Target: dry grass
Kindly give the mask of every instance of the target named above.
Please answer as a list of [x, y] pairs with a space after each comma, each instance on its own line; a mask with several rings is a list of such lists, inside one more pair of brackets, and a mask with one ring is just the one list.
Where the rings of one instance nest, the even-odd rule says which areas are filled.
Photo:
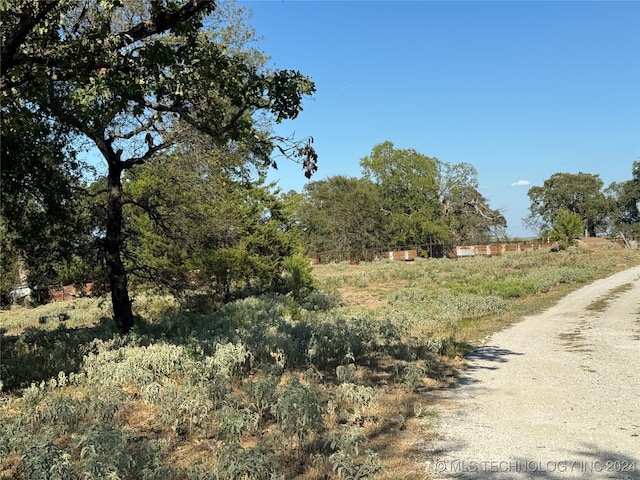
[[[314, 266], [314, 275], [323, 289], [337, 291], [342, 297], [342, 305], [349, 310], [368, 309], [373, 310], [385, 305], [390, 294], [404, 289], [418, 281], [423, 288], [436, 288], [449, 285], [463, 278], [471, 278], [490, 274], [495, 267], [509, 269], [499, 266], [500, 257], [478, 257], [455, 260], [420, 260], [413, 262], [381, 262], [353, 265], [345, 263]], [[456, 334], [461, 341], [477, 344], [493, 333], [507, 327], [525, 316], [541, 312], [555, 304], [559, 299], [582, 285], [560, 283], [548, 292], [514, 299], [510, 310], [498, 316], [488, 316], [479, 321], [462, 320]], [[631, 251], [612, 246], [611, 242], [593, 238], [585, 240], [575, 253], [542, 254], [547, 265], [559, 265], [570, 259], [588, 265], [591, 269], [587, 282], [603, 278], [617, 272], [640, 264], [640, 251]], [[447, 272], [443, 279], [435, 270]]]
[[[315, 266], [313, 274], [322, 290], [341, 293], [343, 312], [375, 312], [385, 308], [392, 311], [387, 299], [408, 289], [436, 291], [477, 285], [487, 278], [519, 279], [539, 266], [564, 268], [568, 265], [584, 266], [588, 282], [640, 263], [640, 252], [590, 245], [572, 252], [505, 255], [501, 257], [452, 260], [420, 260], [413, 262], [381, 262], [358, 265], [340, 264]], [[363, 415], [362, 426], [368, 439], [366, 447], [374, 450], [385, 465], [384, 471], [376, 477], [385, 480], [420, 480], [430, 478], [424, 467], [424, 456], [430, 441], [436, 435], [433, 413], [438, 397], [434, 392], [448, 388], [455, 380], [456, 372], [464, 366], [464, 361], [453, 349], [440, 355], [431, 352], [422, 360], [427, 367], [426, 373], [413, 390], [405, 388], [397, 371], [398, 360], [382, 353], [368, 356], [365, 362], [358, 364], [356, 378], [357, 384], [375, 388], [377, 400]], [[521, 319], [550, 307], [560, 298], [582, 285], [578, 283], [559, 283], [547, 291], [510, 298], [510, 308], [502, 313], [462, 319], [454, 324], [438, 325], [429, 323], [417, 324], [411, 334], [423, 339], [435, 333], [453, 341], [462, 353], [480, 344], [490, 335]], [[146, 404], [138, 398], [130, 401], [121, 413], [123, 421], [142, 438], [165, 441], [168, 463], [184, 469], [198, 462], [212, 462], [216, 438], [182, 437], [159, 423], [157, 408]], [[31, 309], [18, 308], [0, 313], [0, 326], [14, 335], [31, 326], [47, 329], [57, 328], [58, 320], [39, 325], [39, 317], [46, 316], [55, 319], [61, 313], [69, 313], [68, 327], [83, 326], [109, 314], [107, 302], [101, 303], [99, 299], [82, 299]], [[327, 465], [308, 467], [304, 474], [295, 474], [302, 458], [286, 458], [287, 479], [316, 480], [333, 477]], [[137, 301], [138, 311], [145, 311], [145, 317], [157, 315], [156, 311], [169, 302], [166, 298], [158, 302], [141, 295]], [[20, 458], [9, 458], [1, 462], [0, 478], [9, 478]], [[582, 347], [578, 331], [569, 331], [563, 338], [569, 348]], [[246, 446], [258, 442], [259, 437], [242, 439]]]
[[[453, 260], [424, 261], [350, 265], [346, 264], [316, 266], [313, 273], [321, 285], [334, 289], [342, 295], [344, 307], [349, 310], [366, 309], [375, 309], [385, 304], [389, 294], [406, 288], [419, 281], [421, 285], [430, 284], [433, 289], [464, 278], [474, 277], [490, 271], [501, 259], [497, 257]], [[385, 471], [378, 477], [385, 480], [430, 478], [424, 467], [424, 445], [436, 435], [429, 412], [430, 402], [437, 402], [437, 396], [426, 393], [449, 386], [454, 378], [456, 369], [463, 368], [464, 361], [459, 358], [451, 359], [441, 358], [441, 368], [447, 371], [436, 380], [432, 378], [426, 381], [424, 389], [419, 393], [409, 394], [390, 385], [384, 389], [383, 411], [379, 412], [379, 417], [388, 419], [384, 427], [370, 432], [371, 445], [385, 463]], [[510, 310], [500, 315], [487, 316], [480, 319], [464, 319], [456, 325], [455, 336], [460, 343], [471, 346], [480, 344], [491, 334], [503, 329], [528, 315], [534, 315], [554, 305], [560, 299], [582, 284], [559, 284], [547, 292], [514, 299]], [[589, 265], [591, 272], [586, 282], [592, 281], [640, 264], [640, 253], [611, 247], [609, 243], [588, 242], [573, 253], [564, 252], [546, 255], [545, 263], [558, 265], [570, 259]], [[574, 332], [567, 332], [565, 340], [567, 348], [588, 348]], [[412, 415], [411, 403], [423, 404], [423, 413], [419, 418]], [[442, 280], [436, 270], [444, 269], [448, 272], [446, 280]], [[401, 414], [406, 421], [401, 427], [397, 420]], [[382, 362], [381, 367], [389, 367]]]
[[386, 261], [356, 264], [343, 263], [314, 266], [314, 277], [320, 284], [323, 290], [336, 291], [341, 295], [343, 307], [356, 307], [374, 309], [387, 303], [387, 298], [389, 294], [409, 285], [414, 278], [422, 275], [421, 262], [398, 262], [392, 263]]
[[379, 414], [381, 418], [391, 419], [384, 428], [378, 429], [369, 428], [366, 435], [370, 440], [370, 447], [376, 451], [385, 465], [385, 471], [378, 476], [382, 479], [423, 479], [424, 475], [419, 466], [423, 458], [424, 451], [420, 448], [421, 444], [434, 438], [435, 432], [432, 426], [433, 416], [430, 401], [422, 394], [408, 394], [404, 391], [392, 390], [385, 394]]
[[7, 310], [0, 310], [0, 328], [6, 329], [6, 335], [16, 335], [22, 332], [25, 328], [36, 327], [47, 331], [56, 329], [63, 322], [67, 328], [86, 327], [94, 326], [101, 318], [109, 318], [112, 314], [110, 302], [104, 297], [92, 297], [52, 303], [33, 308], [22, 306], [15, 306]]

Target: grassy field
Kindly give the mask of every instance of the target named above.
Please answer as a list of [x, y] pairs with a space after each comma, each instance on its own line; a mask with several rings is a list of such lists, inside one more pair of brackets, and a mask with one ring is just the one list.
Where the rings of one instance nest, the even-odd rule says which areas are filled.
[[168, 297], [139, 292], [134, 303], [138, 319], [133, 333], [125, 338], [115, 335], [108, 302], [98, 299], [83, 299], [30, 309], [18, 308], [0, 312], [1, 343], [0, 478], [37, 479], [109, 478], [138, 479], [302, 479], [351, 478], [428, 479], [421, 462], [421, 446], [435, 434], [431, 426], [434, 397], [430, 392], [452, 385], [458, 370], [464, 366], [464, 355], [497, 330], [553, 304], [559, 297], [593, 280], [640, 263], [640, 253], [611, 246], [553, 253], [529, 251], [488, 258], [421, 260], [406, 263], [336, 264], [313, 267], [317, 288], [299, 303], [287, 296], [269, 295], [237, 301], [208, 314], [189, 312]]

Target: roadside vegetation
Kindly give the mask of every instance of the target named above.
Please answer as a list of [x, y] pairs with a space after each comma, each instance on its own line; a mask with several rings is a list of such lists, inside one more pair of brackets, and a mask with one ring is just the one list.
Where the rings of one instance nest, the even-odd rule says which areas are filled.
[[[480, 193], [477, 168], [467, 162], [450, 163], [383, 140], [360, 160], [361, 178], [337, 176], [307, 183], [302, 192], [283, 192], [265, 178], [277, 162], [294, 161], [309, 180], [320, 163], [311, 138], [274, 135], [276, 125], [296, 119], [317, 89], [313, 80], [297, 70], [276, 68], [261, 49], [247, 9], [233, 2], [82, 0], [12, 0], [0, 6], [1, 173], [0, 210], [0, 479], [296, 479], [425, 478], [420, 462], [420, 442], [430, 441], [431, 391], [450, 386], [467, 353], [490, 334], [525, 315], [539, 310], [586, 282], [640, 262], [638, 251], [615, 248], [589, 251], [574, 242], [579, 234], [618, 236], [631, 248], [640, 236], [640, 162], [633, 162], [631, 179], [605, 187], [598, 175], [559, 173], [529, 190], [531, 213], [527, 220], [542, 238], [559, 240], [558, 252], [529, 252], [455, 261], [442, 258], [457, 245], [508, 241], [506, 218]], [[110, 295], [45, 305], [59, 286], [82, 290], [90, 283]], [[420, 258], [408, 263], [373, 262], [351, 265], [405, 245]], [[311, 269], [310, 258], [326, 264]]]
[[417, 449], [434, 433], [430, 428], [432, 396], [427, 393], [450, 385], [464, 362], [461, 358], [488, 335], [523, 316], [548, 307], [561, 296], [589, 281], [640, 263], [639, 252], [617, 248], [590, 250], [578, 247], [557, 253], [534, 251], [464, 259], [420, 259], [414, 262], [378, 262], [356, 265], [342, 263], [314, 267], [313, 286], [297, 296], [272, 293], [236, 300], [204, 314], [189, 310], [170, 296], [148, 291], [138, 291], [133, 301], [138, 316], [131, 334], [120, 336], [110, 319], [109, 304], [98, 297], [29, 308], [20, 307], [0, 312], [1, 340], [0, 478], [33, 479], [113, 478], [222, 479], [426, 478]]

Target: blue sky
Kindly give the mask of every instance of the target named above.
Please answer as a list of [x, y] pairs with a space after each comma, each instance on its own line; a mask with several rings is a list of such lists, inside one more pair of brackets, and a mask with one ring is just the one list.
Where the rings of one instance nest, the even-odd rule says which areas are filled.
[[[605, 185], [630, 179], [633, 161], [640, 159], [640, 2], [539, 1], [465, 2], [302, 1], [238, 1], [253, 11], [250, 23], [262, 39], [258, 45], [270, 58], [273, 67], [298, 70], [315, 80], [317, 93], [305, 102], [301, 116], [278, 127], [277, 134], [295, 133], [297, 137], [313, 136], [319, 157], [319, 169], [313, 181], [336, 175], [361, 177], [360, 159], [369, 154], [374, 145], [389, 140], [398, 148], [409, 148], [449, 163], [468, 162], [478, 169], [481, 193], [506, 215], [510, 236], [533, 235], [521, 224], [529, 209], [528, 190], [558, 172], [599, 174]], [[269, 175], [284, 190], [302, 190], [306, 181], [298, 165], [279, 160], [279, 169]]]

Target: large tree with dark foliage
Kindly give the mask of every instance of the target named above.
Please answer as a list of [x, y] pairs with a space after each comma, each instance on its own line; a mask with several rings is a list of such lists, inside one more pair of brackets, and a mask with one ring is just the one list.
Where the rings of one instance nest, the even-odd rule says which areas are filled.
[[305, 186], [299, 208], [299, 222], [305, 236], [308, 253], [324, 262], [347, 260], [365, 260], [370, 259], [372, 249], [385, 247], [384, 226], [384, 217], [382, 209], [382, 200], [378, 186], [369, 180], [362, 178], [358, 179], [342, 176], [336, 176], [310, 183]]
[[[122, 177], [124, 172], [150, 160], [159, 152], [169, 150], [179, 141], [180, 125], [185, 124], [225, 145], [239, 142], [249, 146], [250, 155], [266, 164], [272, 164], [271, 155], [274, 149], [301, 162], [307, 177], [315, 171], [317, 157], [309, 141], [298, 143], [270, 135], [269, 123], [295, 118], [301, 110], [302, 98], [315, 92], [313, 81], [295, 70], [266, 70], [264, 58], [242, 42], [233, 42], [233, 29], [226, 30], [217, 5], [214, 1], [143, 0], [138, 2], [87, 0], [16, 0], [3, 3], [0, 12], [2, 43], [2, 68], [0, 76], [3, 116], [19, 109], [27, 109], [33, 117], [68, 133], [75, 142], [88, 141], [105, 162], [107, 191], [105, 232], [101, 244], [110, 287], [115, 321], [121, 332], [128, 332], [133, 325], [133, 315], [122, 251], [125, 238]], [[35, 153], [28, 161], [34, 170], [41, 168], [39, 156]], [[2, 139], [11, 125], [2, 123]]]
[[611, 228], [614, 233], [621, 233], [626, 236], [636, 238], [640, 238], [640, 161], [634, 161], [632, 168], [632, 179], [621, 182], [615, 182], [610, 185], [605, 192], [612, 203]]
[[[59, 267], [84, 245], [86, 229], [79, 211], [81, 207], [79, 200], [82, 184], [80, 164], [66, 145], [69, 139], [68, 133], [26, 108], [15, 107], [2, 110], [1, 169], [0, 210], [3, 226], [1, 234], [5, 247], [2, 252], [3, 269], [12, 264], [19, 264], [22, 279], [28, 286], [37, 288], [58, 278]], [[6, 291], [17, 285], [18, 279], [14, 278], [1, 289]]]
[[450, 164], [410, 149], [395, 148], [392, 142], [387, 141], [373, 147], [370, 155], [360, 160], [364, 175], [379, 187], [382, 200], [380, 213], [384, 218], [386, 245], [417, 245], [434, 244], [444, 246], [462, 242], [484, 241], [492, 236], [499, 235], [506, 226], [506, 221], [500, 212], [489, 207], [488, 202], [478, 191], [477, 170], [468, 163]]
[[386, 236], [390, 245], [420, 245], [431, 239], [438, 243], [450, 242], [450, 233], [441, 220], [439, 163], [437, 159], [426, 156], [412, 149], [397, 149], [389, 140], [373, 147], [369, 156], [363, 158], [360, 163], [365, 177], [379, 186], [383, 201], [381, 213], [385, 215]]
[[465, 163], [451, 164], [424, 155], [412, 149], [398, 149], [388, 140], [373, 147], [370, 155], [362, 159], [363, 178], [336, 176], [310, 183], [305, 187], [299, 210], [299, 222], [304, 232], [309, 254], [316, 256], [322, 260], [367, 259], [384, 249], [406, 246], [418, 246], [433, 255], [444, 255], [454, 243], [469, 242], [483, 242], [493, 238], [504, 236], [506, 221], [500, 211], [489, 207], [488, 202], [478, 191], [477, 171], [472, 165]]
[[581, 217], [588, 236], [594, 236], [605, 229], [611, 205], [602, 191], [603, 183], [598, 174], [576, 173], [555, 173], [540, 186], [534, 186], [527, 192], [531, 202], [529, 207], [530, 213], [526, 221], [530, 226], [538, 227], [543, 234], [549, 232], [552, 228], [557, 211], [563, 209]]
[[206, 296], [208, 300], [225, 302], [237, 296], [278, 289], [283, 286], [286, 260], [303, 251], [300, 230], [290, 223], [286, 202], [272, 184], [265, 183], [261, 167], [248, 165], [244, 151], [217, 147], [200, 135], [189, 145], [181, 145], [170, 154], [160, 155], [153, 161], [126, 172], [124, 179], [124, 207], [128, 222], [124, 254], [132, 279], [168, 288], [178, 299], [189, 300]]

